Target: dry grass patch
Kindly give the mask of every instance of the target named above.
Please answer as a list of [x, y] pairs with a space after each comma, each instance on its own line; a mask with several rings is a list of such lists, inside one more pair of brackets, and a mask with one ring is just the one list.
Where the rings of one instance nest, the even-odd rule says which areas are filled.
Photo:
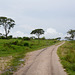
[[9, 68], [11, 59], [12, 59], [12, 56], [7, 56], [9, 57], [0, 57], [0, 73], [4, 70], [8, 68]]

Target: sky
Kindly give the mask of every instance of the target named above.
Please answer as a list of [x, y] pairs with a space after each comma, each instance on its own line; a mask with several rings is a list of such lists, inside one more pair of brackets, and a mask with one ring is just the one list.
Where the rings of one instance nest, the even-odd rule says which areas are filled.
[[[13, 18], [11, 19], [15, 20], [16, 25], [15, 25], [13, 29], [12, 28], [9, 35], [14, 35], [12, 36], [17, 37], [22, 36], [20, 37], [27, 36], [32, 36], [34, 35], [30, 35], [31, 31], [35, 29], [40, 29], [38, 28], [44, 29], [45, 33], [45, 34], [41, 36], [41, 37], [45, 36], [43, 37], [50, 38], [55, 38], [60, 37], [64, 38], [66, 35], [67, 31], [71, 29], [75, 29], [75, 0], [0, 0], [0, 16], [6, 16], [4, 17]], [[4, 31], [2, 27], [0, 27], [0, 32], [4, 33]]]

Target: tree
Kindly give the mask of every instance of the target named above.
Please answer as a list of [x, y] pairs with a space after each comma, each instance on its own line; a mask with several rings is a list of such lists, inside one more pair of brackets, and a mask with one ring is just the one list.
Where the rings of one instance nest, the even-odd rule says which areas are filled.
[[62, 37], [59, 37], [55, 39], [59, 40], [62, 39], [60, 38]]
[[36, 35], [38, 38], [39, 40], [39, 36], [43, 34], [44, 34], [44, 30], [42, 29], [37, 29], [33, 30], [30, 34], [36, 34]]
[[71, 40], [71, 38], [66, 36], [65, 39], [67, 40]]
[[7, 39], [7, 35], [9, 34], [11, 28], [13, 28], [15, 24], [15, 21], [13, 19], [5, 17], [0, 17], [0, 26], [4, 26], [3, 27], [5, 31], [5, 36]]
[[75, 30], [72, 30], [72, 29], [67, 32], [67, 33], [71, 35], [70, 38], [70, 39], [74, 40], [75, 34]]

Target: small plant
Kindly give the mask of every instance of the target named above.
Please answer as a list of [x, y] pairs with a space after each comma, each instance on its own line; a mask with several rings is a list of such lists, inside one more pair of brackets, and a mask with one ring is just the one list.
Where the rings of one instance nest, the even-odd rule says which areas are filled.
[[29, 43], [26, 43], [25, 41], [24, 46], [28, 46], [29, 48]]
[[13, 45], [17, 45], [18, 43], [17, 39], [15, 42], [12, 42]]

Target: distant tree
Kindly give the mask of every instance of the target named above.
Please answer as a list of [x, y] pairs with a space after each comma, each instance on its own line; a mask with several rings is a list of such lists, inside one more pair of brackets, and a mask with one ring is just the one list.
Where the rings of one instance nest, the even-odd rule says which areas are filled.
[[14, 37], [11, 35], [6, 37], [9, 39], [12, 39]]
[[7, 39], [7, 35], [9, 34], [11, 28], [13, 28], [15, 24], [15, 21], [13, 19], [5, 17], [0, 17], [0, 26], [4, 26], [3, 27], [5, 31], [5, 36]]
[[33, 37], [30, 37], [30, 39], [35, 39], [35, 36], [31, 36]]
[[30, 40], [30, 38], [28, 37], [23, 37], [23, 40]]
[[71, 40], [71, 38], [66, 36], [65, 39], [67, 40]]
[[62, 39], [60, 38], [62, 37], [59, 37], [55, 39], [59, 40]]
[[75, 34], [75, 30], [72, 30], [72, 29], [67, 32], [67, 33], [71, 35], [70, 38], [70, 39], [74, 40]]
[[36, 35], [38, 38], [39, 40], [40, 35], [44, 34], [44, 30], [42, 29], [37, 29], [33, 30], [30, 34], [36, 34]]

